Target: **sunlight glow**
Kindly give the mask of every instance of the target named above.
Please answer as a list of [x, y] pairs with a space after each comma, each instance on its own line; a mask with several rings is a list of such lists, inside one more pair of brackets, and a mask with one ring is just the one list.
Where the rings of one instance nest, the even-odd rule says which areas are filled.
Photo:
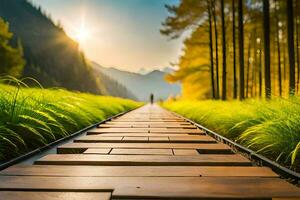
[[76, 40], [80, 43], [84, 42], [87, 38], [88, 40], [89, 34], [88, 30], [84, 27], [82, 26], [78, 31], [76, 36]]

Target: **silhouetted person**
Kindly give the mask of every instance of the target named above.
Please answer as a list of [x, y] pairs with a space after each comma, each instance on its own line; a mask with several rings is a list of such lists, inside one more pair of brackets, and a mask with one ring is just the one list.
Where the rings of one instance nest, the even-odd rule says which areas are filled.
[[150, 97], [150, 101], [152, 105], [154, 101], [154, 96], [151, 92]]

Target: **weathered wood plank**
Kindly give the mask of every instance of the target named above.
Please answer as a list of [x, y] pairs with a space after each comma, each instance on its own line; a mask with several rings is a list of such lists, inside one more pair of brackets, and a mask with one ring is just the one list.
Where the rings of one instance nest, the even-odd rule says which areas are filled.
[[[147, 136], [156, 137], [160, 137], [177, 136], [192, 136], [188, 134], [184, 134], [178, 133], [180, 134], [173, 133], [169, 134], [165, 133], [160, 134], [158, 133], [100, 133], [102, 134], [92, 135], [86, 135], [89, 137], [95, 137], [95, 138], [99, 136], [99, 137], [104, 136], [110, 137], [123, 136], [121, 137], [126, 136], [143, 137], [149, 137]], [[86, 136], [85, 136], [83, 136], [77, 139], [86, 138]]]
[[111, 198], [111, 193], [109, 192], [65, 192], [67, 191], [61, 192], [50, 192], [34, 191], [36, 192], [28, 191], [0, 191], [0, 199], [3, 200], [97, 200], [110, 200]]
[[133, 135], [127, 134], [122, 140], [122, 136], [118, 136], [114, 137], [112, 133], [110, 136], [106, 136], [101, 134], [99, 135], [86, 135], [74, 140], [74, 142], [81, 142], [83, 143], [88, 142], [92, 143], [107, 142], [159, 142], [180, 143], [216, 143], [217, 141], [211, 137], [207, 136], [191, 136], [187, 135], [182, 137], [183, 136], [171, 136], [173, 135], [162, 137], [156, 137], [155, 134], [144, 134], [138, 135], [140, 134]]
[[164, 137], [150, 136], [149, 138], [149, 142], [170, 142], [169, 139], [170, 138], [166, 136]]
[[224, 167], [212, 166], [214, 167], [208, 166], [73, 166], [39, 165], [15, 165], [4, 170], [0, 172], [1, 176], [66, 176], [79, 176], [88, 177], [92, 176], [109, 177], [133, 177], [138, 176], [145, 177], [149, 176], [162, 177], [167, 177], [171, 176], [180, 177], [187, 177], [191, 176], [200, 177], [207, 177], [211, 176], [216, 177], [233, 177], [244, 177], [242, 176], [251, 177], [279, 177], [273, 171], [266, 167], [242, 166], [244, 167], [228, 166]]
[[193, 155], [200, 155], [198, 151], [197, 150], [185, 149], [174, 149], [173, 152], [174, 150], [174, 155], [180, 156]]
[[52, 191], [63, 190], [84, 192], [85, 191], [112, 191], [112, 198], [168, 198], [172, 199], [177, 198], [185, 199], [189, 198], [200, 199], [229, 199], [260, 198], [265, 199], [274, 197], [278, 198], [283, 197], [287, 198], [294, 197], [300, 197], [300, 189], [280, 179], [276, 178], [239, 177], [152, 177], [70, 177], [47, 177], [25, 176], [2, 176], [0, 179], [0, 190], [32, 190], [41, 191], [45, 190]]
[[215, 139], [209, 136], [203, 135], [198, 135], [182, 136], [171, 136], [173, 135], [169, 136], [170, 142], [191, 142], [208, 143], [215, 143], [216, 141]]
[[35, 164], [46, 165], [113, 165], [142, 166], [140, 165], [149, 166], [170, 166], [174, 165], [181, 166], [247, 166], [251, 165], [251, 162], [243, 156], [234, 154], [232, 155], [212, 155], [186, 156], [173, 156], [151, 155], [111, 155], [73, 154], [50, 154], [36, 161], [35, 160]]
[[129, 141], [138, 141], [136, 142], [144, 141], [148, 142], [148, 137], [137, 137], [125, 136], [122, 141], [126, 141], [124, 142]]
[[192, 129], [196, 129], [196, 127], [192, 125], [176, 125], [158, 124], [151, 124], [153, 125], [147, 124], [129, 124], [125, 123], [127, 124], [102, 124], [97, 127], [102, 128], [183, 128]]
[[176, 129], [158, 128], [96, 128], [98, 129], [94, 129], [87, 132], [87, 135], [101, 134], [104, 133], [161, 133], [172, 134], [172, 133], [176, 134], [180, 133], [185, 134], [193, 134], [202, 135], [206, 134], [201, 130], [197, 129]]
[[132, 125], [191, 125], [191, 123], [187, 122], [122, 122], [111, 120], [113, 121], [109, 121], [104, 124], [115, 125], [123, 125], [121, 124], [129, 125], [127, 124]]
[[110, 154], [113, 155], [173, 155], [172, 149], [113, 149]]
[[67, 143], [57, 148], [57, 152], [61, 154], [64, 153], [74, 153], [78, 152], [80, 153], [85, 151], [86, 149], [91, 148], [143, 148], [150, 149], [148, 148], [161, 149], [196, 149], [201, 150], [200, 153], [202, 152], [206, 152], [210, 151], [210, 153], [232, 153], [232, 151], [230, 147], [226, 145], [218, 143], [205, 144], [197, 143]]
[[89, 148], [91, 149], [88, 149], [82, 153], [87, 154], [109, 154], [111, 150], [111, 148], [102, 149], [98, 148], [99, 149], [95, 149]]

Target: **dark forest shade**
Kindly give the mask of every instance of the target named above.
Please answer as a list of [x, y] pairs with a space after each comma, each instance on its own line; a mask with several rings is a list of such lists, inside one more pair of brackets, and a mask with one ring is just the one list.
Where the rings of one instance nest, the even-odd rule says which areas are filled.
[[[282, 96], [282, 80], [281, 63], [281, 55], [280, 44], [279, 27], [279, 18], [277, 14], [275, 14], [275, 19], [276, 25], [275, 23], [276, 31], [275, 29], [276, 33], [276, 37], [277, 53], [278, 70], [278, 81], [279, 91], [279, 95]], [[273, 1], [275, 2], [275, 10], [277, 10], [277, 6], [278, 2], [277, 0]]]
[[263, 0], [263, 6], [264, 24], [264, 41], [265, 57], [264, 62], [265, 60], [265, 92], [266, 98], [270, 98], [271, 96], [271, 87], [270, 60], [270, 27], [269, 0]]
[[295, 92], [295, 61], [294, 42], [294, 21], [293, 4], [293, 0], [287, 0], [286, 3], [287, 3], [286, 8], [287, 6], [287, 26], [288, 36], [287, 38], [288, 42], [288, 46], [289, 64], [290, 67], [289, 72], [290, 75], [289, 80], [289, 91], [292, 96]]
[[224, 7], [224, 0], [221, 0], [221, 10], [222, 28], [222, 55], [223, 61], [222, 78], [222, 100], [226, 100], [227, 88], [227, 80], [226, 76], [227, 72], [226, 65], [226, 60], [227, 56], [226, 51], [226, 33], [225, 24]]
[[213, 47], [212, 30], [212, 24], [211, 7], [211, 0], [207, 0], [207, 9], [209, 24], [209, 44], [210, 58], [210, 62], [211, 80], [211, 88], [212, 98], [214, 99], [216, 98], [215, 91], [214, 69], [213, 51]]
[[237, 80], [236, 59], [236, 33], [235, 16], [235, 0], [232, 0], [232, 35], [233, 57], [233, 98], [236, 99], [238, 94], [237, 87]]
[[239, 84], [240, 94], [240, 100], [242, 100], [245, 98], [244, 85], [244, 36], [243, 19], [243, 0], [239, 0], [238, 5], [238, 18], [239, 24], [238, 28], [239, 32], [239, 58], [240, 72], [239, 80], [240, 86]]
[[217, 24], [216, 7], [216, 1], [214, 0], [212, 0], [212, 5], [213, 3], [212, 10], [214, 24], [214, 28], [215, 42], [215, 55], [216, 71], [216, 99], [219, 99], [220, 97], [220, 91], [219, 74], [219, 58], [218, 41], [218, 33]]

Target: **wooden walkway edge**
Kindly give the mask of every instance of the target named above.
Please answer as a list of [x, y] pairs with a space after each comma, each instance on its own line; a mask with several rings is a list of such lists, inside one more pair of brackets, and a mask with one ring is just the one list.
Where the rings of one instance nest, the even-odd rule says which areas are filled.
[[218, 142], [204, 132], [182, 118], [171, 113], [156, 105], [146, 105], [140, 108], [107, 122], [92, 130], [88, 131], [86, 135], [76, 138], [73, 142], [62, 145], [57, 148], [57, 154], [47, 155], [37, 161], [32, 165], [15, 165], [0, 172], [0, 200], [80, 200], [137, 199], [256, 199], [291, 200], [300, 199], [300, 189], [282, 179], [269, 168], [255, 166], [245, 157], [232, 151], [229, 146]]

